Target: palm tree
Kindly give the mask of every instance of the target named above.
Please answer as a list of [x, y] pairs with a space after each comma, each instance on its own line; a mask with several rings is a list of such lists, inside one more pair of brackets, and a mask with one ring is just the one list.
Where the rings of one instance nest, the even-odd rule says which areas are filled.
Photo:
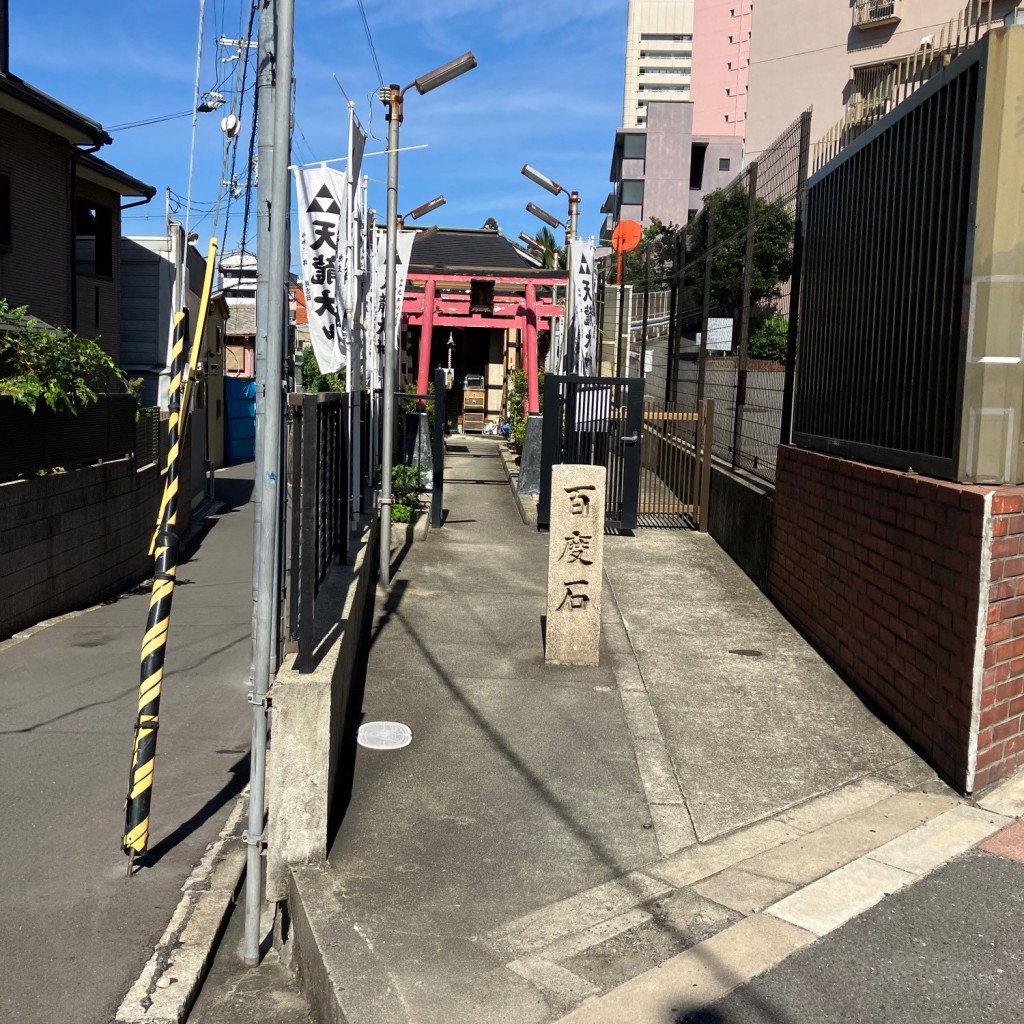
[[536, 236], [536, 240], [542, 248], [544, 269], [558, 269], [564, 265], [564, 248], [558, 246], [555, 237], [547, 227], [542, 227]]

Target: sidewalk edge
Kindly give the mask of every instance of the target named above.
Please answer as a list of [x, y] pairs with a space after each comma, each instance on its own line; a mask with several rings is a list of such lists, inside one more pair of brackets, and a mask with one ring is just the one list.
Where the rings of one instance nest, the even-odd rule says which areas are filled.
[[191, 1008], [209, 968], [244, 875], [247, 850], [240, 839], [246, 822], [249, 789], [247, 785], [239, 795], [222, 830], [182, 886], [183, 895], [151, 957], [119, 1006], [112, 1024], [182, 1024]]

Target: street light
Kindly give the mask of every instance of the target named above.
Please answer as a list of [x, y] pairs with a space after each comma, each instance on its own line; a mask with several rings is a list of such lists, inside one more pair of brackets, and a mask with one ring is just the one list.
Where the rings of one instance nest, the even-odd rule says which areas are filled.
[[416, 220], [437, 209], [446, 204], [446, 199], [444, 195], [440, 195], [417, 208], [400, 218], [400, 221], [412, 220]]
[[534, 249], [542, 253], [550, 251], [548, 248], [538, 241], [524, 232], [520, 232], [518, 237], [522, 241], [530, 248]]
[[[568, 224], [566, 228], [566, 245], [577, 237], [579, 206], [579, 192], [571, 191], [529, 165], [525, 163], [521, 170], [522, 174], [529, 179], [554, 195], [565, 194], [569, 199], [568, 218]], [[535, 214], [535, 210], [529, 208], [531, 212]], [[540, 218], [546, 220], [544, 216]]]
[[526, 204], [526, 210], [553, 228], [565, 227], [565, 224], [559, 220], [553, 215], [545, 211], [531, 202]]
[[[399, 128], [404, 116], [404, 95], [411, 87], [423, 95], [476, 67], [478, 62], [470, 51], [454, 60], [418, 78], [403, 89], [395, 84], [381, 89], [379, 95], [387, 110], [388, 131], [387, 230], [386, 260], [385, 347], [382, 410], [383, 421], [382, 428], [380, 520], [380, 578], [386, 588], [390, 582], [390, 554], [392, 487], [392, 459], [395, 376], [395, 337], [397, 313], [396, 280], [398, 217], [398, 168]], [[442, 196], [409, 213], [412, 220], [443, 204]]]
[[568, 212], [567, 223], [563, 225], [557, 218], [531, 203], [527, 204], [527, 210], [552, 227], [565, 227], [565, 253], [566, 265], [570, 273], [570, 285], [566, 290], [565, 319], [567, 349], [565, 354], [567, 370], [575, 367], [576, 358], [574, 338], [569, 328], [573, 320], [574, 290], [572, 286], [571, 245], [577, 239], [579, 208], [579, 192], [571, 191], [528, 164], [524, 164], [520, 172], [530, 180], [554, 195], [565, 194], [568, 198]]

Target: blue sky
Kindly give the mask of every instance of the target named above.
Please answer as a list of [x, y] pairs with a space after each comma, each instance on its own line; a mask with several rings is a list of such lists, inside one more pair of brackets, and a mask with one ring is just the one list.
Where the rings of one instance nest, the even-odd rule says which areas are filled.
[[[477, 56], [479, 68], [425, 96], [409, 91], [401, 146], [429, 145], [401, 155], [399, 209], [403, 213], [443, 192], [448, 205], [418, 223], [479, 228], [490, 215], [513, 240], [522, 230], [534, 236], [543, 225], [523, 209], [530, 199], [564, 220], [566, 198], [551, 196], [518, 173], [525, 161], [582, 195], [580, 234], [598, 234], [613, 140], [621, 116], [626, 0], [363, 0], [384, 82], [403, 85], [470, 49]], [[11, 0], [11, 72], [108, 127], [192, 109], [199, 1], [112, 0], [99, 4], [54, 0], [48, 3]], [[385, 138], [384, 108], [375, 94], [379, 84], [355, 0], [296, 0], [296, 126], [292, 162], [315, 161], [345, 155], [346, 105], [333, 74], [355, 102], [357, 115], [379, 141]], [[158, 124], [111, 133], [116, 141], [97, 155], [159, 189], [152, 205], [125, 213], [126, 234], [160, 234], [165, 186], [185, 197], [188, 185], [191, 115]], [[221, 62], [233, 52], [214, 45], [218, 37], [237, 38], [245, 32], [251, 0], [207, 0], [201, 89], [220, 87], [230, 105], [235, 64]], [[199, 115], [193, 189], [192, 223], [204, 241], [211, 231], [223, 153], [220, 119], [226, 110]], [[384, 211], [386, 160], [383, 156], [367, 158], [362, 169], [371, 177], [370, 205]], [[238, 243], [244, 200], [231, 204], [228, 246]], [[245, 97], [241, 140], [249, 138], [252, 94]], [[247, 151], [239, 148], [237, 173], [244, 180]], [[371, 137], [366, 152], [385, 148]], [[217, 236], [223, 235], [225, 212], [222, 206]]]

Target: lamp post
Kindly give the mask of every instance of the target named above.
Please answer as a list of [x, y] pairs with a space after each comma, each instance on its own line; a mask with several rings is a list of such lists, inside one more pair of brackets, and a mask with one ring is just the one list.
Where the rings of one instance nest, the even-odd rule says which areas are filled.
[[398, 163], [399, 129], [404, 116], [404, 95], [411, 87], [423, 95], [476, 67], [478, 62], [471, 52], [467, 53], [415, 80], [404, 89], [394, 84], [382, 89], [379, 95], [387, 109], [388, 133], [387, 224], [386, 256], [385, 343], [382, 412], [383, 419], [381, 460], [382, 472], [380, 506], [380, 578], [386, 588], [390, 583], [390, 554], [392, 487], [392, 459], [395, 377], [396, 277], [398, 220]]
[[576, 362], [575, 342], [569, 329], [572, 317], [573, 289], [571, 285], [570, 244], [578, 238], [579, 194], [576, 190], [569, 190], [529, 165], [525, 163], [520, 172], [530, 180], [554, 195], [565, 194], [568, 198], [568, 216], [565, 225], [530, 202], [526, 209], [553, 227], [565, 227], [566, 235], [566, 268], [570, 273], [570, 284], [566, 291], [565, 333], [566, 349], [566, 372], [573, 372], [577, 369]]

